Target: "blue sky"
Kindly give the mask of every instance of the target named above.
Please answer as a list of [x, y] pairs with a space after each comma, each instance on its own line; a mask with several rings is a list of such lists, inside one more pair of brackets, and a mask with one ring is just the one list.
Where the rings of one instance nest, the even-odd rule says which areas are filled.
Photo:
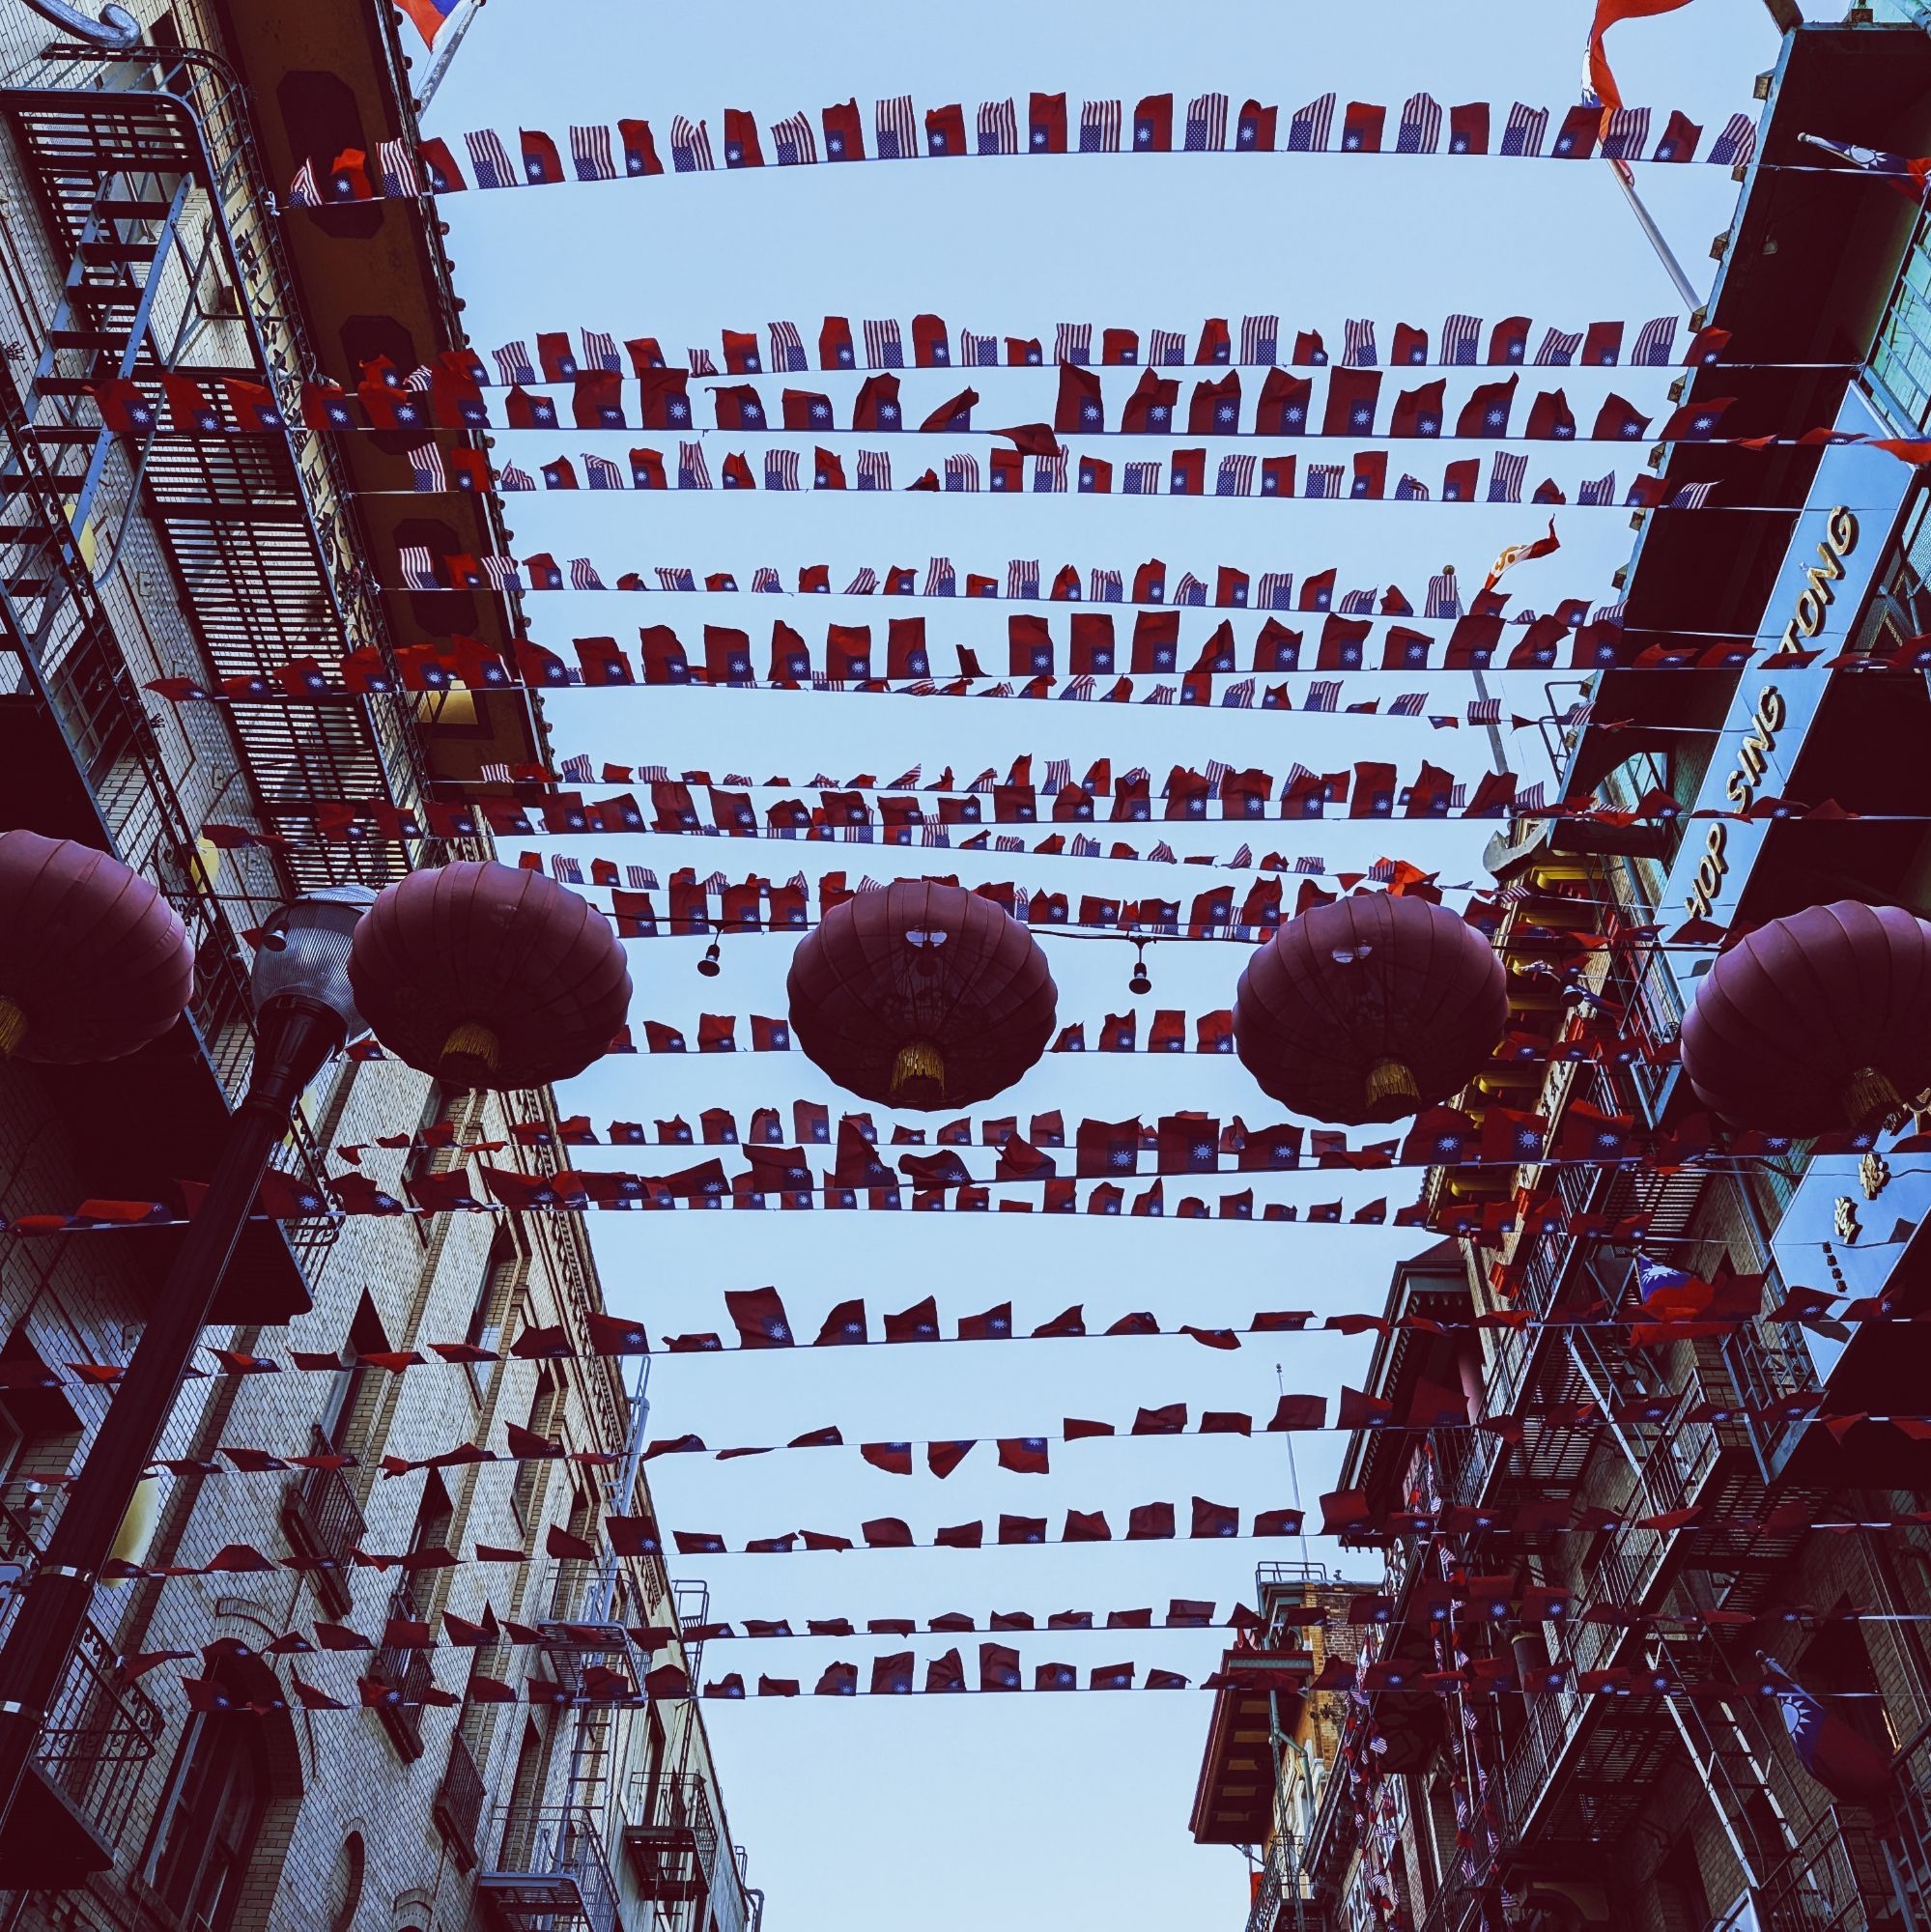
[[[1339, 342], [1348, 316], [1437, 328], [1445, 312], [1638, 323], [1678, 303], [1605, 167], [1511, 160], [1171, 156], [773, 170], [463, 197], [443, 205], [475, 347], [582, 326], [716, 349], [720, 328], [887, 315], [1045, 339], [1060, 321], [1174, 328], [1263, 311]], [[910, 92], [919, 107], [1064, 88], [1072, 99], [1218, 90], [1295, 106], [1324, 91], [1394, 105], [1423, 86], [1442, 100], [1573, 102], [1589, 10], [1574, 3], [1221, 6], [1205, 34], [1143, 0], [1095, 9], [1006, 0], [926, 13], [855, 0], [830, 12], [745, 0], [729, 11], [647, 9], [622, 0], [492, 0], [459, 54], [429, 116], [437, 133], [648, 117], [667, 159], [670, 115], [782, 114]], [[733, 1836], [747, 1845], [774, 1932], [946, 1932], [1102, 1921], [1119, 1932], [1242, 1920], [1247, 1880], [1235, 1852], [1193, 1847], [1185, 1828], [1209, 1704], [1194, 1694], [711, 1706]], [[1249, 1223], [725, 1214], [594, 1219], [607, 1297], [659, 1332], [724, 1327], [724, 1289], [779, 1286], [801, 1331], [854, 1293], [877, 1315], [933, 1293], [948, 1321], [1009, 1297], [1024, 1327], [1084, 1300], [1092, 1326], [1133, 1309], [1217, 1325], [1267, 1307], [1375, 1308], [1412, 1233]], [[1400, 582], [1415, 603], [1444, 562], [1475, 583], [1500, 546], [1541, 531], [1530, 507], [903, 495], [769, 497], [762, 494], [512, 498], [517, 546], [625, 568], [830, 564], [832, 579], [939, 554], [1000, 574], [1009, 555], [1080, 565], [1339, 569], [1343, 585]], [[792, 694], [641, 691], [549, 700], [558, 753], [767, 776], [1008, 764], [1018, 753], [1130, 763], [1337, 767], [1366, 755], [1485, 769], [1487, 738], [1416, 722]], [[652, 1434], [763, 1444], [835, 1422], [850, 1441], [1053, 1433], [1066, 1414], [1127, 1422], [1141, 1403], [1271, 1411], [1276, 1388], [1329, 1392], [1366, 1368], [1365, 1343], [1314, 1334], [1219, 1354], [1178, 1339], [658, 1359]], [[1200, 1495], [1253, 1511], [1292, 1499], [1281, 1437], [1057, 1446], [1049, 1478], [1002, 1474], [982, 1448], [948, 1480], [883, 1475], [846, 1450], [652, 1465], [665, 1522], [743, 1538], [901, 1515], [919, 1530], [1008, 1510], [1043, 1515]], [[721, 1618], [1163, 1607], [1173, 1596], [1252, 1601], [1254, 1562], [1297, 1546], [1178, 1543], [1152, 1547], [684, 1559]], [[1777, 51], [1759, 0], [1696, 0], [1681, 14], [1616, 29], [1609, 48], [1627, 97], [1719, 128]], [[988, 1112], [1151, 1117], [1180, 1107], [1276, 1118], [1235, 1060], [1047, 1060]], [[563, 1096], [601, 1122], [841, 1097], [803, 1058], [610, 1059]], [[721, 979], [696, 976], [696, 940], [634, 945], [635, 1019], [782, 1011], [783, 939], [727, 943]], [[749, 624], [758, 646], [777, 599], [637, 602], [570, 594], [531, 599], [532, 635], [553, 646], [643, 622]], [[1475, 880], [1489, 826], [1354, 827], [1274, 826], [1266, 842], [1357, 866], [1388, 850]], [[891, 873], [881, 847], [711, 845], [660, 838], [588, 840], [587, 850], [652, 867]], [[1519, 604], [1605, 598], [1631, 540], [1623, 512], [1560, 511], [1561, 553], [1512, 579]], [[1197, 890], [1211, 873], [1062, 860], [908, 852], [908, 867], [1113, 895]], [[1706, 287], [1737, 190], [1720, 168], [1645, 169], [1641, 185], [1690, 274]], [[1023, 1660], [1212, 1668], [1213, 1634], [1136, 1633], [1021, 1640]], [[1130, 948], [1048, 940], [1064, 1020], [1125, 1009]], [[1228, 1006], [1241, 951], [1218, 944], [1155, 948], [1153, 1008]], [[705, 1667], [805, 1677], [892, 1642], [716, 1645]], [[1049, 415], [1052, 373], [984, 371], [980, 422]], [[1004, 608], [951, 611], [932, 631], [1003, 664]], [[1342, 1438], [1296, 1437], [1302, 1495], [1331, 1488]], [[500, 438], [525, 469], [588, 438]], [[1174, 838], [1177, 849], [1228, 856], [1234, 828], [1207, 824]], [[937, 372], [906, 377], [907, 415], [958, 386]], [[1623, 372], [1613, 383], [1648, 411], [1668, 376]], [[1417, 676], [1436, 711], [1461, 710], [1463, 680]], [[1571, 451], [1538, 467], [1573, 483], [1608, 466]], [[1578, 414], [1611, 384], [1573, 370], [1565, 382]], [[1526, 779], [1548, 776], [1531, 733], [1509, 746]], [[1507, 708], [1541, 711], [1541, 680], [1517, 675]], [[1312, 1180], [1280, 1184], [1279, 1199], [1332, 1198]], [[864, 609], [832, 599], [813, 616], [861, 621]], [[710, 436], [711, 469], [746, 440]], [[1410, 688], [1377, 676], [1349, 697]]]

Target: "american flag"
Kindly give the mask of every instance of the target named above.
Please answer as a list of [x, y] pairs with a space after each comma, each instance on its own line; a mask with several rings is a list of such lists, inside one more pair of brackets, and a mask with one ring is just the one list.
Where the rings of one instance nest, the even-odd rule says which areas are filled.
[[289, 190], [288, 203], [290, 207], [319, 207], [324, 205], [313, 160], [304, 161], [292, 183]]
[[863, 324], [867, 368], [903, 368], [904, 362], [900, 327], [896, 320], [867, 321]]
[[1411, 474], [1404, 473], [1394, 489], [1394, 499], [1404, 501], [1430, 501], [1430, 492], [1427, 485]]
[[810, 164], [818, 161], [815, 137], [809, 122], [804, 114], [800, 113], [775, 124], [771, 131], [777, 160], [780, 165]]
[[513, 464], [505, 464], [497, 477], [497, 488], [502, 491], [514, 491], [534, 490], [537, 486], [533, 476]]
[[1756, 126], [1749, 116], [1740, 112], [1732, 115], [1713, 145], [1708, 158], [1711, 163], [1723, 166], [1746, 164], [1753, 158], [1756, 143]]
[[1228, 112], [1228, 97], [1220, 93], [1207, 93], [1191, 100], [1187, 107], [1184, 128], [1184, 151], [1189, 152], [1218, 152], [1224, 150]]
[[710, 490], [712, 485], [701, 443], [696, 441], [679, 441], [678, 489]]
[[469, 131], [463, 137], [475, 171], [478, 188], [486, 189], [513, 187], [523, 185], [521, 172], [512, 162], [500, 138], [492, 128]]
[[687, 351], [687, 357], [690, 373], [698, 376], [714, 376], [718, 373], [709, 351], [703, 348], [694, 348]]
[[1018, 153], [1017, 123], [1013, 101], [1009, 98], [1001, 101], [980, 103], [977, 117], [978, 150], [980, 155], [1012, 155]]
[[1091, 364], [1092, 325], [1088, 323], [1074, 324], [1062, 323], [1056, 327], [1055, 361], [1084, 366]]
[[1216, 480], [1215, 495], [1219, 497], [1246, 497], [1252, 494], [1258, 459], [1250, 454], [1224, 457], [1220, 464]]
[[1340, 498], [1343, 495], [1344, 468], [1339, 465], [1311, 465], [1307, 470], [1305, 496], [1310, 498]]
[[1441, 334], [1441, 355], [1444, 363], [1453, 366], [1474, 365], [1478, 360], [1481, 321], [1474, 316], [1458, 312], [1449, 315], [1444, 322]]
[[1551, 327], [1548, 330], [1535, 357], [1536, 366], [1566, 366], [1571, 364], [1583, 340], [1582, 331], [1565, 332]]
[[920, 153], [915, 113], [911, 95], [902, 95], [875, 102], [876, 156], [881, 159], [918, 158]]
[[1052, 457], [1039, 457], [1035, 459], [1033, 487], [1036, 493], [1065, 493], [1067, 487], [1068, 456], [1065, 449], [1062, 449]]
[[1548, 119], [1548, 110], [1532, 108], [1519, 101], [1513, 104], [1498, 153], [1505, 156], [1538, 157], [1542, 154]]
[[608, 126], [573, 126], [569, 129], [570, 147], [577, 177], [581, 181], [610, 180], [617, 178], [618, 171], [614, 163], [611, 130]]
[[668, 767], [659, 764], [638, 766], [637, 771], [638, 781], [642, 784], [667, 783], [671, 781]]
[[480, 769], [480, 781], [487, 783], [511, 783], [510, 766], [506, 763], [483, 763]]
[[1668, 508], [1700, 508], [1708, 503], [1717, 486], [1716, 481], [1705, 481], [1684, 485], [1669, 499]]
[[1600, 152], [1604, 159], [1639, 160], [1647, 144], [1650, 123], [1650, 109], [1625, 107], [1612, 111]]
[[956, 595], [956, 580], [954, 568], [950, 558], [935, 555], [929, 561], [923, 594], [927, 597], [951, 597]]
[[1581, 482], [1577, 487], [1577, 503], [1581, 506], [1609, 506], [1615, 503], [1616, 477], [1613, 471], [1602, 478]]
[[1468, 701], [1465, 711], [1466, 723], [1472, 725], [1498, 725], [1501, 721], [1501, 701], [1499, 697]]
[[1185, 333], [1155, 328], [1150, 332], [1150, 351], [1148, 359], [1150, 366], [1180, 366], [1185, 360]]
[[400, 546], [399, 551], [399, 567], [404, 588], [425, 590], [438, 588], [434, 561], [429, 548], [421, 546]]
[[1156, 842], [1147, 855], [1149, 861], [1155, 863], [1177, 864], [1176, 856], [1170, 845], [1163, 839]]
[[1247, 868], [1252, 866], [1253, 860], [1251, 845], [1243, 842], [1227, 863], [1229, 868]]
[[1176, 605], [1193, 607], [1205, 606], [1207, 600], [1207, 585], [1189, 570], [1183, 572], [1177, 585], [1172, 602]]
[[[1294, 862], [1293, 869], [1296, 874], [1310, 874], [1319, 875], [1326, 872], [1324, 858], [1320, 855], [1300, 855]], [[1311, 779], [1314, 775], [1297, 766], [1295, 772]]]
[[1491, 502], [1519, 502], [1528, 458], [1525, 453], [1498, 451], [1493, 455], [1487, 501]]
[[1377, 883], [1386, 883], [1395, 877], [1395, 865], [1393, 860], [1388, 858], [1379, 858], [1368, 867], [1367, 877]]
[[1083, 674], [1070, 680], [1060, 695], [1064, 700], [1084, 701], [1092, 699], [1096, 684], [1096, 678], [1091, 674]]
[[1037, 598], [1039, 583], [1039, 565], [1036, 559], [1008, 559], [1006, 582], [1006, 597], [1011, 600], [1029, 600]]
[[588, 487], [592, 490], [623, 490], [626, 486], [624, 472], [614, 461], [586, 452], [583, 457]]
[[589, 784], [594, 782], [591, 760], [588, 754], [577, 754], [564, 759], [558, 768], [562, 782], [574, 784]]
[[1377, 360], [1375, 326], [1372, 320], [1349, 319], [1345, 324], [1345, 344], [1343, 362], [1344, 367], [1374, 367]]
[[1442, 108], [1428, 93], [1422, 92], [1409, 97], [1402, 108], [1396, 149], [1397, 154], [1434, 154], [1437, 146], [1442, 124]]
[[627, 889], [635, 891], [654, 891], [660, 889], [660, 882], [653, 868], [636, 865], [626, 865], [625, 871]]
[[1452, 566], [1431, 577], [1425, 606], [1424, 617], [1431, 619], [1446, 619], [1460, 616], [1462, 609], [1455, 573]]
[[757, 566], [753, 570], [751, 587], [753, 593], [763, 594], [782, 594], [782, 584], [778, 573], [772, 566]]
[[550, 860], [550, 867], [553, 878], [559, 883], [581, 886], [583, 882], [581, 864], [577, 859], [560, 854], [552, 854]]
[[1150, 775], [1147, 767], [1136, 766], [1120, 775], [1116, 781], [1116, 790], [1140, 783], [1148, 780]]
[[1661, 316], [1646, 322], [1636, 335], [1631, 359], [1633, 364], [1644, 366], [1666, 365], [1671, 361], [1678, 322], [1675, 316]]
[[622, 361], [615, 338], [608, 332], [584, 329], [581, 331], [583, 350], [583, 366], [588, 369], [615, 373], [622, 371]]
[[673, 118], [671, 128], [671, 143], [674, 172], [710, 171], [715, 167], [706, 124], [701, 121], [694, 123], [681, 114]]
[[1229, 687], [1223, 696], [1221, 700], [1223, 708], [1252, 708], [1256, 690], [1256, 680], [1250, 676]]
[[570, 560], [569, 573], [571, 588], [579, 590], [599, 591], [607, 588], [590, 560], [585, 557], [577, 557]]
[[1261, 577], [1255, 608], [1268, 610], [1283, 610], [1291, 608], [1293, 575], [1286, 572], [1267, 572]]
[[1143, 702], [1150, 705], [1172, 705], [1175, 701], [1175, 694], [1173, 686], [1163, 685], [1155, 685], [1149, 693]]
[[1120, 100], [1115, 100], [1088, 101], [1083, 104], [1080, 123], [1079, 153], [1116, 153], [1120, 151], [1122, 116]]
[[856, 466], [857, 488], [863, 491], [890, 491], [892, 487], [890, 455], [885, 451], [864, 450], [857, 453]]
[[998, 337], [988, 335], [979, 335], [969, 330], [961, 330], [961, 363], [966, 366], [996, 366], [998, 358]]
[[[994, 849], [1001, 852], [1023, 852], [1026, 848], [1022, 838], [1008, 835], [1001, 835], [993, 840]], [[1030, 902], [1024, 895], [1015, 896], [1014, 910], [1015, 916], [1021, 918], [1029, 917]]]
[[489, 554], [480, 559], [485, 576], [494, 591], [500, 593], [523, 590], [525, 586], [523, 576], [514, 558], [502, 555]]
[[1266, 366], [1276, 363], [1279, 333], [1279, 317], [1274, 315], [1245, 316], [1242, 321], [1240, 343], [1240, 360], [1244, 365]]
[[[773, 450], [766, 451], [764, 467], [764, 488], [769, 491], [794, 492], [800, 489], [800, 452], [796, 450]], [[781, 590], [782, 585], [777, 581], [777, 573], [765, 567], [759, 573], [774, 580], [767, 584], [753, 583], [754, 589]]]
[[1398, 695], [1389, 705], [1389, 716], [1414, 717], [1422, 714], [1427, 698], [1427, 694], [1423, 692], [1412, 692]]
[[1288, 152], [1325, 152], [1328, 148], [1337, 96], [1330, 92], [1296, 112], [1292, 118], [1288, 143]]
[[1122, 601], [1123, 590], [1121, 573], [1115, 570], [1092, 567], [1089, 574], [1089, 600], [1097, 603], [1118, 603]]
[[539, 378], [525, 343], [519, 339], [494, 351], [491, 355], [497, 366], [500, 384], [505, 386], [536, 384]]
[[946, 458], [944, 465], [944, 487], [948, 493], [977, 493], [980, 487], [980, 466], [976, 457], [971, 455], [953, 455]]
[[1337, 711], [1344, 684], [1338, 679], [1317, 679], [1310, 682], [1303, 707], [1307, 712], [1331, 713]]
[[808, 366], [806, 354], [800, 333], [795, 324], [781, 321], [769, 324], [770, 363], [774, 372], [782, 373], [804, 371]]
[[1374, 589], [1355, 588], [1345, 592], [1335, 607], [1338, 613], [1344, 615], [1363, 615], [1372, 614], [1376, 593]]
[[1545, 809], [1545, 783], [1540, 781], [1518, 793], [1514, 802], [1518, 813], [1535, 813]]
[[419, 366], [404, 380], [401, 386], [412, 393], [420, 394], [432, 388], [434, 379], [434, 372], [426, 366]]
[[383, 192], [387, 196], [408, 197], [419, 195], [421, 191], [419, 174], [411, 143], [404, 139], [385, 139], [381, 142], [379, 152]]
[[870, 566], [864, 566], [859, 570], [845, 589], [845, 595], [871, 595], [877, 591], [879, 581], [876, 573]]
[[694, 572], [688, 568], [657, 566], [655, 570], [660, 589], [666, 592], [693, 592], [696, 588]]
[[[922, 824], [921, 844], [930, 847], [948, 847], [950, 843], [949, 829], [940, 824], [928, 821]], [[921, 695], [929, 695], [929, 687], [927, 693]]]
[[1160, 464], [1156, 461], [1128, 462], [1124, 467], [1123, 495], [1160, 495]]

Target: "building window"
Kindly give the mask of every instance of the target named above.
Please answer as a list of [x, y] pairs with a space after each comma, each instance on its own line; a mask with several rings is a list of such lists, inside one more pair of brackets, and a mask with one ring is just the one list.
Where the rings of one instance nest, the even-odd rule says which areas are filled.
[[187, 1932], [223, 1932], [231, 1923], [262, 1824], [268, 1790], [266, 1750], [260, 1719], [246, 1713], [223, 1712], [196, 1715], [185, 1738], [161, 1815], [163, 1822], [150, 1868], [150, 1883]]
[[[522, 1276], [523, 1259], [509, 1231], [500, 1227], [495, 1236], [465, 1338], [471, 1347], [499, 1351], [510, 1307]], [[484, 1362], [468, 1365], [474, 1397], [479, 1406], [488, 1400], [499, 1363]]]
[[[518, 1464], [512, 1492], [512, 1504], [521, 1526], [526, 1536], [534, 1520], [547, 1463], [541, 1460], [527, 1460]], [[549, 1439], [556, 1422], [562, 1392], [550, 1367], [541, 1369], [525, 1425], [531, 1434]]]
[[363, 1358], [388, 1350], [387, 1337], [371, 1299], [366, 1293], [361, 1297], [347, 1339], [352, 1361], [334, 1376], [317, 1424], [318, 1434], [329, 1452], [355, 1456], [359, 1461], [368, 1445], [375, 1405], [381, 1394]]

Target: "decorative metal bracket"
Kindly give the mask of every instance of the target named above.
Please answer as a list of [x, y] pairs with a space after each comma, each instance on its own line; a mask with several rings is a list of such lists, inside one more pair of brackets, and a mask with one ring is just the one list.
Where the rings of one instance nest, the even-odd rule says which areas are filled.
[[114, 51], [130, 50], [141, 43], [142, 30], [138, 21], [121, 5], [108, 4], [101, 7], [99, 20], [92, 19], [76, 6], [67, 4], [67, 0], [26, 0], [26, 4], [63, 32], [95, 46]]

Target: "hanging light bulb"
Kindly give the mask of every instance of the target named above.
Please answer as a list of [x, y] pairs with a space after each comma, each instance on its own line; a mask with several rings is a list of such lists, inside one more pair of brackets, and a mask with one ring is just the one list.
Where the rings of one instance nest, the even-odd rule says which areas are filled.
[[697, 966], [698, 973], [707, 979], [719, 977], [721, 970], [721, 947], [714, 939], [707, 948]]
[[1144, 995], [1151, 991], [1151, 981], [1147, 970], [1144, 955], [1145, 941], [1135, 941], [1136, 958], [1133, 972], [1128, 983], [1129, 991], [1136, 995]]

